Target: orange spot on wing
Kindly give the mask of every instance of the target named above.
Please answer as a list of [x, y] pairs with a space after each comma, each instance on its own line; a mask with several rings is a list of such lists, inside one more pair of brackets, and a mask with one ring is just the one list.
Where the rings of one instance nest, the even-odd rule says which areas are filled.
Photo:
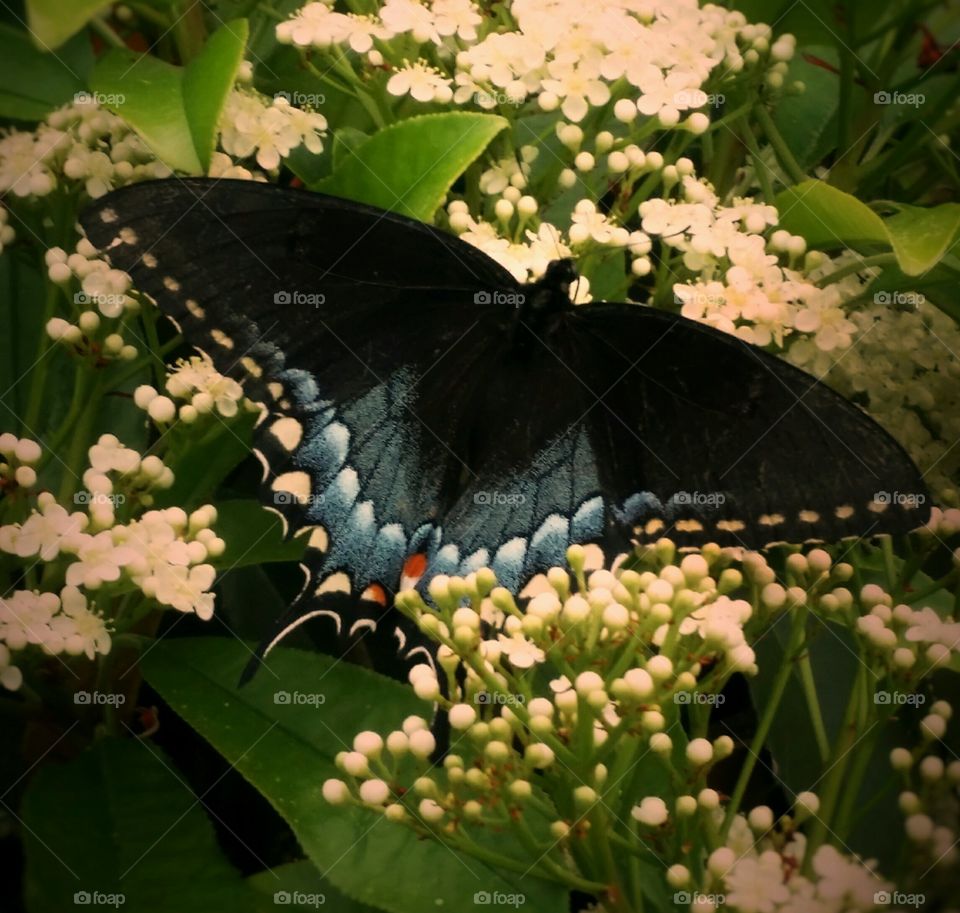
[[426, 570], [427, 562], [426, 554], [418, 553], [408, 557], [403, 568], [403, 576], [416, 579], [420, 578]]
[[387, 606], [387, 596], [383, 587], [379, 584], [373, 583], [365, 589], [362, 595], [363, 599], [376, 602], [385, 607]]

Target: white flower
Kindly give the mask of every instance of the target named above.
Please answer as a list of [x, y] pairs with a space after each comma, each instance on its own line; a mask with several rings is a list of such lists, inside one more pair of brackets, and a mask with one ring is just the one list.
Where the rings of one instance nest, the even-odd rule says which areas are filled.
[[498, 640], [500, 648], [510, 661], [511, 665], [518, 669], [527, 669], [545, 660], [545, 652], [527, 639], [519, 635], [508, 637], [500, 633]]
[[194, 356], [187, 360], [180, 359], [169, 373], [166, 383], [166, 388], [171, 397], [189, 401], [200, 413], [209, 412], [213, 407], [225, 418], [234, 417], [238, 412], [239, 405], [243, 400], [243, 388], [237, 381], [218, 372], [210, 359], [206, 356]]
[[0, 528], [0, 549], [23, 558], [37, 556], [46, 561], [53, 561], [62, 551], [73, 552], [82, 540], [83, 530], [87, 527], [88, 519], [82, 512], [70, 513], [48, 495], [39, 497], [40, 512], [34, 511], [22, 526], [12, 525]]
[[65, 652], [71, 655], [85, 654], [90, 660], [94, 659], [96, 654], [105, 654], [109, 652], [111, 644], [111, 638], [102, 618], [88, 609], [86, 596], [76, 587], [66, 586], [61, 592], [61, 613], [50, 623], [63, 640]]
[[747, 857], [739, 859], [732, 869], [725, 876], [726, 890], [726, 903], [742, 913], [772, 913], [789, 898], [790, 892], [783, 882], [782, 861], [778, 853], [767, 851], [758, 858]]
[[203, 564], [189, 568], [181, 566], [161, 565], [156, 568], [154, 574], [144, 581], [144, 588], [152, 592], [157, 601], [185, 613], [193, 612], [206, 621], [212, 617], [214, 606], [214, 594], [207, 592], [212, 585], [215, 577], [215, 570], [211, 565]]
[[408, 94], [417, 101], [425, 103], [430, 102], [446, 103], [452, 100], [453, 94], [449, 79], [444, 76], [437, 70], [421, 59], [411, 65], [408, 61], [392, 75], [387, 84], [387, 91], [393, 95], [400, 96]]
[[663, 799], [659, 797], [644, 797], [639, 804], [633, 808], [631, 814], [637, 821], [650, 826], [660, 826], [668, 820], [668, 809]]
[[606, 83], [599, 79], [599, 68], [597, 59], [592, 61], [581, 61], [574, 65], [554, 63], [547, 65], [549, 76], [541, 82], [545, 91], [562, 99], [561, 110], [566, 118], [575, 123], [580, 122], [587, 114], [591, 105], [596, 106], [604, 105], [610, 98], [610, 90]]
[[83, 586], [89, 589], [95, 589], [106, 583], [110, 583], [119, 580], [122, 568], [136, 560], [136, 552], [128, 547], [116, 545], [111, 530], [105, 530], [94, 535], [81, 534], [79, 545], [76, 549], [77, 561], [69, 565], [66, 572], [66, 581], [69, 586]]

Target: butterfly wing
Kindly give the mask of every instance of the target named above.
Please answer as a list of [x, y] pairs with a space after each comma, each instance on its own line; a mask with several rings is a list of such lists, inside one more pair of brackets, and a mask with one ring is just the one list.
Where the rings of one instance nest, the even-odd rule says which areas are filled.
[[[518, 289], [511, 275], [473, 247], [421, 223], [358, 204], [251, 182], [195, 180], [140, 183], [101, 198], [82, 218], [89, 238], [179, 325], [188, 341], [209, 354], [218, 370], [241, 381], [249, 398], [267, 405], [255, 441], [265, 469], [263, 500], [283, 515], [292, 530], [309, 536], [307, 588], [278, 627], [272, 642], [305, 618], [329, 618], [344, 645], [376, 632], [408, 555], [419, 552], [452, 500], [464, 470], [451, 445], [468, 432], [454, 389], [468, 397], [479, 376], [475, 369], [495, 335], [489, 326], [502, 320], [503, 305], [493, 304], [494, 292]], [[417, 631], [400, 632], [409, 636], [404, 653], [417, 649]]]
[[759, 548], [773, 541], [838, 540], [844, 537], [909, 531], [928, 521], [931, 503], [924, 480], [902, 447], [869, 416], [814, 377], [740, 339], [673, 314], [630, 304], [596, 304], [575, 311], [576, 369], [598, 392], [591, 437], [599, 453], [606, 487], [619, 493], [618, 511], [641, 541], [668, 535], [682, 545], [708, 541]]

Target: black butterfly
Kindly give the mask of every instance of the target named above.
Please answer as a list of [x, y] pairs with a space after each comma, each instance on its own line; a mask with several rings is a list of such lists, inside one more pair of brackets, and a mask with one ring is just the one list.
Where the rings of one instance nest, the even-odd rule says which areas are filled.
[[354, 202], [247, 181], [192, 179], [141, 183], [111, 193], [89, 208], [81, 219], [89, 237], [181, 326], [187, 340], [210, 355], [219, 370], [242, 381], [249, 397], [268, 406], [256, 442], [265, 467], [264, 501], [309, 538], [307, 586], [266, 646], [270, 647], [301, 621], [321, 615], [333, 621], [342, 647], [362, 637], [393, 658], [385, 670], [395, 673], [430, 654], [418, 633], [389, 608], [392, 594], [404, 583], [491, 565], [504, 586], [517, 588], [562, 558], [570, 542], [593, 542], [616, 554], [635, 542], [669, 536], [682, 546], [712, 542], [743, 546], [907, 531], [929, 518], [927, 488], [903, 449], [865, 414], [809, 375], [732, 336], [664, 311], [622, 302], [571, 306], [569, 289], [576, 276], [570, 261], [556, 260], [538, 282], [524, 286], [480, 250], [428, 225]]

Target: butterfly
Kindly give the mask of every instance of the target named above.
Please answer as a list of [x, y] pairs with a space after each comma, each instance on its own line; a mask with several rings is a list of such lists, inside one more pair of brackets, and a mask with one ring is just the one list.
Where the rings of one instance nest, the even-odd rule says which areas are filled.
[[503, 585], [516, 591], [563, 558], [570, 543], [595, 543], [610, 555], [667, 535], [682, 547], [714, 543], [746, 547], [907, 531], [927, 522], [929, 498], [920, 474], [900, 445], [857, 407], [805, 372], [736, 337], [662, 310], [631, 303], [571, 304], [570, 288], [578, 280], [571, 260], [556, 260], [533, 284], [523, 284], [480, 250], [437, 228], [357, 202], [245, 180], [171, 179], [130, 185], [95, 201], [80, 219], [88, 237], [177, 323], [188, 342], [209, 356], [220, 372], [240, 380], [249, 399], [265, 404], [254, 442], [264, 470], [262, 501], [282, 516], [290, 533], [306, 536], [306, 586], [260, 650], [262, 655], [304, 620], [324, 618], [343, 649], [363, 638], [383, 671], [396, 675], [433, 655], [423, 635], [391, 608], [392, 595], [402, 587], [490, 565]]

